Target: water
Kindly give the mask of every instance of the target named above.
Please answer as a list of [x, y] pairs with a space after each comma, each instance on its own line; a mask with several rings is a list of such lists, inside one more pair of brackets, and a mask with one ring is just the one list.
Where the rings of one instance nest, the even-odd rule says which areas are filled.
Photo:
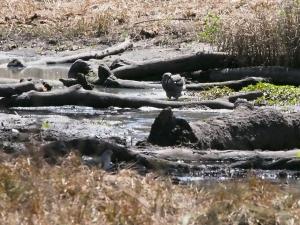
[[[147, 138], [153, 122], [155, 118], [161, 110], [149, 107], [143, 107], [139, 109], [125, 109], [113, 107], [106, 109], [95, 109], [90, 107], [78, 106], [64, 106], [60, 107], [40, 107], [12, 108], [10, 111], [25, 117], [33, 116], [42, 122], [49, 121], [51, 132], [64, 132], [76, 135], [79, 131], [82, 136], [90, 135], [94, 135], [102, 137], [118, 136], [126, 139], [128, 145], [133, 145], [139, 141]], [[185, 174], [175, 172], [171, 174], [178, 183], [198, 183], [200, 184], [248, 177], [249, 173], [260, 178], [274, 182], [287, 184], [294, 186], [299, 187], [299, 173], [288, 171], [264, 171], [258, 170], [250, 171], [248, 170], [220, 168], [216, 169], [212, 166], [204, 166], [202, 170]], [[5, 63], [9, 62], [12, 58], [19, 58], [23, 54], [11, 55], [4, 53], [0, 53], [0, 78], [19, 79], [28, 77], [47, 80], [54, 80], [67, 77], [67, 73], [70, 65], [59, 65], [51, 66], [34, 64], [22, 70], [13, 70], [7, 69]], [[151, 89], [146, 90], [136, 89], [121, 89], [97, 88], [97, 90], [129, 97], [142, 97], [158, 99], [167, 99], [163, 90]], [[174, 109], [173, 111], [176, 117], [181, 117], [191, 121], [200, 120], [219, 115], [223, 113], [230, 113], [230, 110], [210, 110], [188, 109]], [[42, 59], [33, 53], [28, 54], [20, 58], [24, 61], [29, 62]], [[182, 96], [183, 100], [190, 97]]]

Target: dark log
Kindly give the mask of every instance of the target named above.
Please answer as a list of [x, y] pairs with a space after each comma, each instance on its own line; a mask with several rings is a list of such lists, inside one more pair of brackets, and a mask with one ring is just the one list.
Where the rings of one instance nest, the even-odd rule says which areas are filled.
[[189, 164], [173, 162], [165, 159], [161, 159], [144, 154], [139, 151], [135, 149], [132, 150], [116, 142], [114, 139], [110, 138], [103, 139], [91, 137], [83, 137], [69, 140], [65, 140], [55, 141], [42, 146], [41, 148], [42, 154], [46, 161], [51, 164], [55, 164], [60, 162], [60, 158], [65, 156], [72, 151], [76, 150], [83, 156], [90, 156], [98, 159], [98, 163], [100, 158], [105, 151], [112, 151], [111, 160], [114, 163], [121, 163], [123, 162], [134, 163], [138, 166], [142, 166], [148, 169], [161, 170], [166, 173], [176, 170], [177, 171], [187, 172], [198, 167], [190, 165]]
[[43, 89], [43, 85], [41, 84], [36, 84], [32, 82], [28, 81], [25, 81], [25, 82], [10, 84], [0, 84], [0, 97], [10, 97], [14, 95], [19, 95], [25, 92], [32, 91], [30, 90], [39, 91], [44, 91]]
[[266, 78], [254, 77], [249, 77], [239, 80], [230, 81], [220, 82], [207, 83], [193, 84], [187, 84], [186, 87], [187, 90], [197, 90], [202, 91], [210, 89], [214, 87], [227, 87], [232, 89], [236, 91], [238, 91], [245, 87], [249, 85], [254, 85], [258, 83], [258, 82], [267, 81], [267, 79]]
[[122, 43], [111, 47], [101, 51], [93, 51], [88, 53], [84, 53], [68, 56], [62, 57], [54, 60], [50, 60], [46, 61], [46, 64], [56, 64], [73, 63], [77, 60], [80, 59], [84, 60], [97, 59], [102, 59], [107, 56], [112, 55], [118, 54], [123, 52], [132, 47], [132, 44], [130, 40], [127, 40]]
[[[250, 77], [244, 79], [235, 81], [219, 82], [208, 83], [190, 84], [186, 84], [186, 90], [194, 90], [203, 91], [208, 90], [214, 87], [228, 87], [236, 91], [238, 91], [242, 89], [242, 88], [252, 84], [253, 85], [259, 82], [266, 81], [268, 80], [264, 78], [254, 77]], [[118, 88], [139, 89], [151, 89], [153, 88], [157, 89], [161, 89], [162, 87], [163, 86], [159, 83], [153, 83], [141, 81], [137, 81], [129, 80], [119, 79], [114, 76], [109, 76], [103, 84], [104, 86], [112, 88]]]
[[[163, 110], [157, 118], [152, 126], [148, 140], [150, 143], [164, 146], [169, 145], [186, 145], [200, 150], [207, 149], [212, 149], [225, 150], [229, 149], [244, 150], [253, 150], [257, 149], [268, 150], [276, 150], [300, 148], [300, 113], [285, 113], [278, 110], [270, 109], [244, 110], [236, 110], [229, 114], [224, 114], [217, 117], [211, 118], [204, 121], [198, 121], [189, 123], [183, 119], [178, 120], [174, 118], [171, 110]], [[163, 123], [161, 119], [163, 117]]]
[[248, 101], [252, 101], [258, 98], [263, 96], [263, 93], [259, 91], [254, 91], [250, 92], [244, 92], [238, 93], [228, 96], [226, 96], [219, 99], [222, 99], [226, 101], [228, 101], [232, 103], [235, 103], [237, 99], [246, 99]]
[[289, 68], [283, 67], [276, 66], [272, 67], [253, 67], [237, 68], [218, 70], [209, 71], [208, 73], [209, 81], [214, 82], [218, 82], [243, 79], [247, 77], [260, 77], [270, 79], [270, 82], [276, 84], [300, 85], [300, 70], [298, 69]]
[[89, 106], [97, 108], [106, 108], [112, 106], [120, 107], [137, 108], [145, 106], [155, 107], [160, 108], [170, 107], [174, 108], [185, 107], [192, 107], [199, 106], [208, 107], [214, 109], [231, 109], [235, 106], [233, 104], [225, 101], [219, 100], [192, 102], [168, 101], [162, 100], [150, 99], [139, 97], [126, 97], [119, 95], [102, 92], [90, 91], [82, 89], [80, 85], [76, 85], [71, 87], [64, 90], [58, 90], [45, 93], [41, 93], [33, 91], [28, 92], [18, 96], [14, 96], [11, 98], [0, 99], [0, 105], [4, 106], [9, 107], [51, 106], [76, 105]]
[[[58, 88], [63, 87], [62, 83], [60, 81], [56, 80], [32, 80], [33, 83], [44, 82], [48, 83], [50, 85], [53, 87], [57, 87]], [[0, 85], [3, 84], [16, 84], [20, 83], [20, 79], [4, 78], [0, 78]]]
[[196, 54], [183, 56], [169, 59], [159, 60], [151, 60], [138, 63], [133, 65], [123, 66], [113, 70], [112, 71], [116, 77], [121, 79], [136, 80], [161, 80], [162, 75], [166, 72], [176, 73], [189, 72], [199, 70], [206, 70], [214, 68], [219, 68], [230, 67], [233, 60], [232, 57], [222, 53], [198, 53]]
[[125, 80], [116, 78], [113, 74], [112, 76], [110, 76], [105, 80], [103, 84], [106, 87], [114, 88], [118, 88], [137, 89], [151, 89], [153, 88], [158, 89], [162, 89], [162, 85], [159, 83], [152, 83], [141, 81]]

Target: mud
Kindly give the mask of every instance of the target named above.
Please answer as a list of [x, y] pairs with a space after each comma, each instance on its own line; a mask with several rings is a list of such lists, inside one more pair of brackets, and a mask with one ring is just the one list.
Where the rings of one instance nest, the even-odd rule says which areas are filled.
[[[138, 142], [147, 138], [155, 118], [159, 114], [160, 110], [154, 108], [146, 107], [138, 109], [128, 109], [110, 108], [101, 110], [85, 107], [63, 106], [65, 107], [46, 107], [2, 109], [0, 112], [0, 148], [9, 153], [21, 153], [31, 146], [44, 144], [63, 139], [67, 140], [86, 136], [102, 138], [107, 138], [116, 137], [124, 141], [126, 147], [132, 148]], [[43, 63], [46, 59], [58, 56], [65, 55], [87, 51], [92, 48], [81, 49], [73, 51], [57, 53], [47, 51], [40, 54], [36, 48], [30, 49], [18, 49], [8, 52], [0, 52], [0, 78], [18, 79], [22, 78], [31, 77], [39, 79], [54, 80], [66, 77], [69, 69], [70, 65], [54, 66], [48, 66]], [[183, 156], [184, 155], [180, 154], [173, 158], [167, 157], [166, 159], [171, 162], [183, 162], [187, 161], [191, 166], [195, 166], [195, 170], [185, 171], [174, 169], [167, 172], [176, 178], [173, 182], [189, 182], [195, 180], [210, 180], [234, 179], [244, 177], [250, 172], [247, 170], [229, 168], [222, 162], [215, 164], [204, 164], [200, 165], [196, 162], [186, 160]], [[187, 54], [194, 53], [200, 50], [213, 50], [210, 46], [198, 44], [180, 45], [167, 48], [156, 46], [146, 42], [137, 42], [132, 51], [127, 51], [121, 55], [106, 57], [102, 62], [110, 64], [117, 58], [122, 58], [128, 60], [137, 61], [166, 58]], [[179, 118], [183, 118], [190, 122], [202, 121], [209, 118], [232, 113], [232, 110], [201, 110], [200, 109], [179, 109], [174, 111], [175, 116]], [[114, 93], [118, 93], [127, 96], [144, 96], [159, 99], [166, 99], [165, 93], [161, 90], [149, 89], [150, 90], [127, 89], [113, 89], [97, 87], [96, 90]], [[6, 63], [15, 58], [23, 60], [27, 66], [24, 70], [11, 70], [6, 68]], [[271, 177], [277, 180], [281, 179], [282, 171], [258, 172], [259, 176]], [[296, 180], [298, 176], [297, 172], [286, 172], [285, 177]], [[151, 155], [151, 150], [141, 147], [134, 150]], [[103, 46], [96, 47], [100, 50], [108, 46]], [[190, 97], [183, 96], [182, 101]], [[166, 147], [171, 151], [173, 149]]]

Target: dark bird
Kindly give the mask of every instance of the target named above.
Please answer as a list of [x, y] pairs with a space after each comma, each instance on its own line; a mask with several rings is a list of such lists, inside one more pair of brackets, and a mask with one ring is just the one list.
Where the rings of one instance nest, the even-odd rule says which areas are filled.
[[174, 75], [173, 75], [170, 73], [164, 73], [162, 77], [162, 86], [165, 91], [168, 98], [171, 99], [171, 97], [175, 97], [173, 98], [177, 99], [182, 95], [182, 91], [185, 90], [185, 79], [178, 74]]

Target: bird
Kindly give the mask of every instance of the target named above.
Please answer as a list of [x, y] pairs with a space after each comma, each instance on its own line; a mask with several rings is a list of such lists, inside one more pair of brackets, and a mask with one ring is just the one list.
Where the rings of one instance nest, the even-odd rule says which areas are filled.
[[182, 95], [182, 91], [185, 90], [185, 79], [178, 74], [172, 75], [172, 73], [167, 72], [162, 75], [162, 86], [165, 91], [168, 98], [171, 99], [173, 96], [176, 100]]

